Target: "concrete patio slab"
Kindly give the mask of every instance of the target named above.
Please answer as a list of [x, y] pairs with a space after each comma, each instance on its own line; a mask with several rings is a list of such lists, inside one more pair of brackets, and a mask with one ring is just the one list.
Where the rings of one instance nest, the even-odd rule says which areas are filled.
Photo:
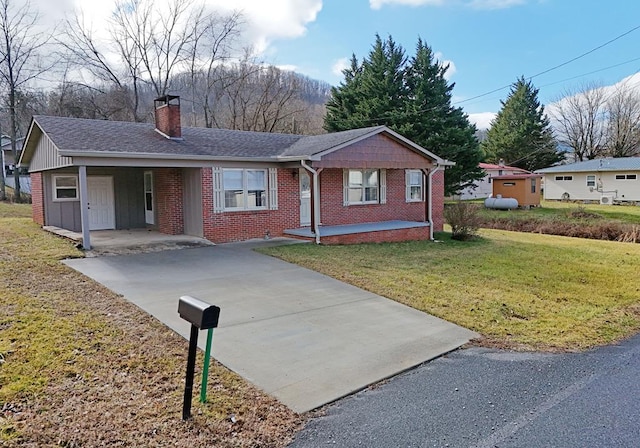
[[[189, 334], [189, 325], [178, 316], [177, 303], [180, 295], [191, 295], [221, 307], [220, 326], [214, 332], [213, 357], [297, 412], [306, 412], [455, 349], [477, 336], [474, 332], [312, 271], [251, 251], [256, 245], [279, 244], [272, 241], [218, 245], [213, 247], [118, 256], [67, 260], [66, 264], [121, 294], [186, 338]], [[200, 347], [204, 346], [206, 332], [201, 332]]]

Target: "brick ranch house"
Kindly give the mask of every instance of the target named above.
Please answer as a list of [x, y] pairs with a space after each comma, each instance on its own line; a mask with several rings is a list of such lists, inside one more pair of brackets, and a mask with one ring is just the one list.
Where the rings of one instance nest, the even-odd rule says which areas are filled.
[[215, 243], [220, 243], [267, 237], [292, 236], [327, 244], [430, 239], [443, 225], [444, 166], [453, 165], [384, 126], [373, 127], [315, 136], [305, 136], [189, 127], [181, 128], [179, 96], [164, 96], [155, 101], [156, 127], [151, 124], [43, 116], [34, 116], [27, 135], [20, 164], [29, 167], [32, 185], [33, 218], [37, 223], [82, 233], [84, 249], [90, 249], [90, 230], [148, 228], [167, 234], [185, 234], [203, 237]]

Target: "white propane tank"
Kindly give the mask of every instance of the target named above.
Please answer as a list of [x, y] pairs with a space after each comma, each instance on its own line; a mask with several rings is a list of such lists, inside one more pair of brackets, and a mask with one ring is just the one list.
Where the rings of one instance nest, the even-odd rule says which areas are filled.
[[519, 205], [517, 199], [513, 198], [504, 198], [500, 195], [497, 195], [497, 197], [490, 197], [485, 200], [484, 204], [486, 208], [504, 210], [508, 210], [517, 209]]

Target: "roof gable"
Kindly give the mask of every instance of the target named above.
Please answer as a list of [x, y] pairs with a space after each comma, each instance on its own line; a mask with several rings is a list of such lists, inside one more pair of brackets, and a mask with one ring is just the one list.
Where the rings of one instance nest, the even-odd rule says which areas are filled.
[[319, 161], [314, 162], [314, 166], [327, 168], [427, 168], [437, 161], [431, 159], [422, 154], [412, 150], [383, 133], [377, 133], [340, 148], [340, 149], [326, 153]]

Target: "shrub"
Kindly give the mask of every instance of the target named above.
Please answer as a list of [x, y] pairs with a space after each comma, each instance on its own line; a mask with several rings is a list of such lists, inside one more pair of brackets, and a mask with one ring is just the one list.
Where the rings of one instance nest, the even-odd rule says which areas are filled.
[[623, 242], [627, 242], [640, 243], [640, 226], [633, 225], [627, 232], [626, 232], [620, 235], [617, 239], [617, 241]]
[[479, 212], [479, 205], [460, 201], [453, 204], [447, 205], [444, 210], [444, 217], [446, 221], [452, 228], [452, 239], [459, 240], [468, 240], [476, 236], [482, 222]]

